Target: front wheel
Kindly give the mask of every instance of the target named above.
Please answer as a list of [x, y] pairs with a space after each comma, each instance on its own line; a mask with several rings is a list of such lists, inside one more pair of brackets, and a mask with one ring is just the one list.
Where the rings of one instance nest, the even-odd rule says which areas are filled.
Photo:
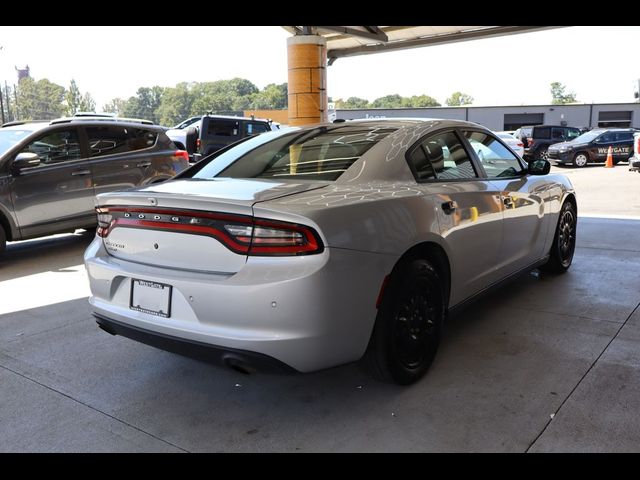
[[583, 152], [580, 152], [575, 155], [573, 159], [573, 163], [575, 167], [581, 168], [587, 165], [588, 161], [588, 159], [587, 154]]
[[411, 259], [403, 262], [392, 275], [391, 280], [385, 291], [368, 347], [363, 359], [365, 367], [372, 376], [380, 380], [389, 381], [404, 385], [414, 383], [426, 373], [436, 354], [439, 345], [445, 309], [444, 292], [441, 279], [431, 263], [423, 259]]
[[566, 201], [563, 205], [561, 209], [553, 241], [550, 252], [550, 258], [540, 269], [544, 271], [555, 273], [563, 273], [567, 271], [571, 265], [574, 254], [576, 242], [577, 214], [574, 206], [570, 201]]

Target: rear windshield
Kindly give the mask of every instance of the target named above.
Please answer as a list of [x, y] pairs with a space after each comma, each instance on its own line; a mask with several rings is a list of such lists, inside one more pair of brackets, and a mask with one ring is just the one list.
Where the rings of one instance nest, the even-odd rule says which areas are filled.
[[[196, 174], [194, 178], [230, 177], [235, 178], [275, 178], [282, 179], [289, 178], [331, 181], [335, 180], [368, 150], [396, 129], [357, 125], [346, 125], [335, 128], [320, 127], [309, 130], [289, 132], [279, 135], [275, 138], [247, 152], [242, 147], [238, 147], [239, 156], [236, 160], [221, 171], [216, 167], [216, 161], [213, 161]], [[235, 148], [228, 151], [226, 155], [233, 154]]]

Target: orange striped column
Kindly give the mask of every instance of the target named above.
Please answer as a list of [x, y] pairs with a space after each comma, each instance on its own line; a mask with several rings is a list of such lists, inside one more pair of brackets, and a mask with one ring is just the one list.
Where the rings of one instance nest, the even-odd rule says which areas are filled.
[[326, 69], [326, 41], [323, 37], [314, 35], [298, 35], [287, 39], [288, 67], [288, 111], [289, 125], [293, 126], [323, 122], [327, 122]]

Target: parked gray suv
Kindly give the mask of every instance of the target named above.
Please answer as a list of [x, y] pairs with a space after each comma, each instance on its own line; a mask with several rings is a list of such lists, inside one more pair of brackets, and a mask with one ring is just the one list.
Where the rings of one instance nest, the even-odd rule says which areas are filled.
[[170, 178], [189, 166], [187, 152], [176, 149], [161, 127], [130, 119], [98, 118], [79, 117], [35, 122], [13, 122], [0, 127], [0, 253], [4, 250], [6, 242], [71, 231], [77, 228], [95, 228], [94, 196], [100, 193], [156, 183]]

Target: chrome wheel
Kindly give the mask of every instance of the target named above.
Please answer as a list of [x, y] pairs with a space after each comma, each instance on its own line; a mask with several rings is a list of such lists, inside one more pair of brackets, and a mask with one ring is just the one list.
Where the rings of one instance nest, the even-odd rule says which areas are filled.
[[579, 153], [575, 155], [573, 162], [576, 167], [584, 167], [588, 162], [588, 157], [583, 153]]
[[544, 160], [548, 160], [548, 149], [545, 147], [538, 152], [538, 159]]

